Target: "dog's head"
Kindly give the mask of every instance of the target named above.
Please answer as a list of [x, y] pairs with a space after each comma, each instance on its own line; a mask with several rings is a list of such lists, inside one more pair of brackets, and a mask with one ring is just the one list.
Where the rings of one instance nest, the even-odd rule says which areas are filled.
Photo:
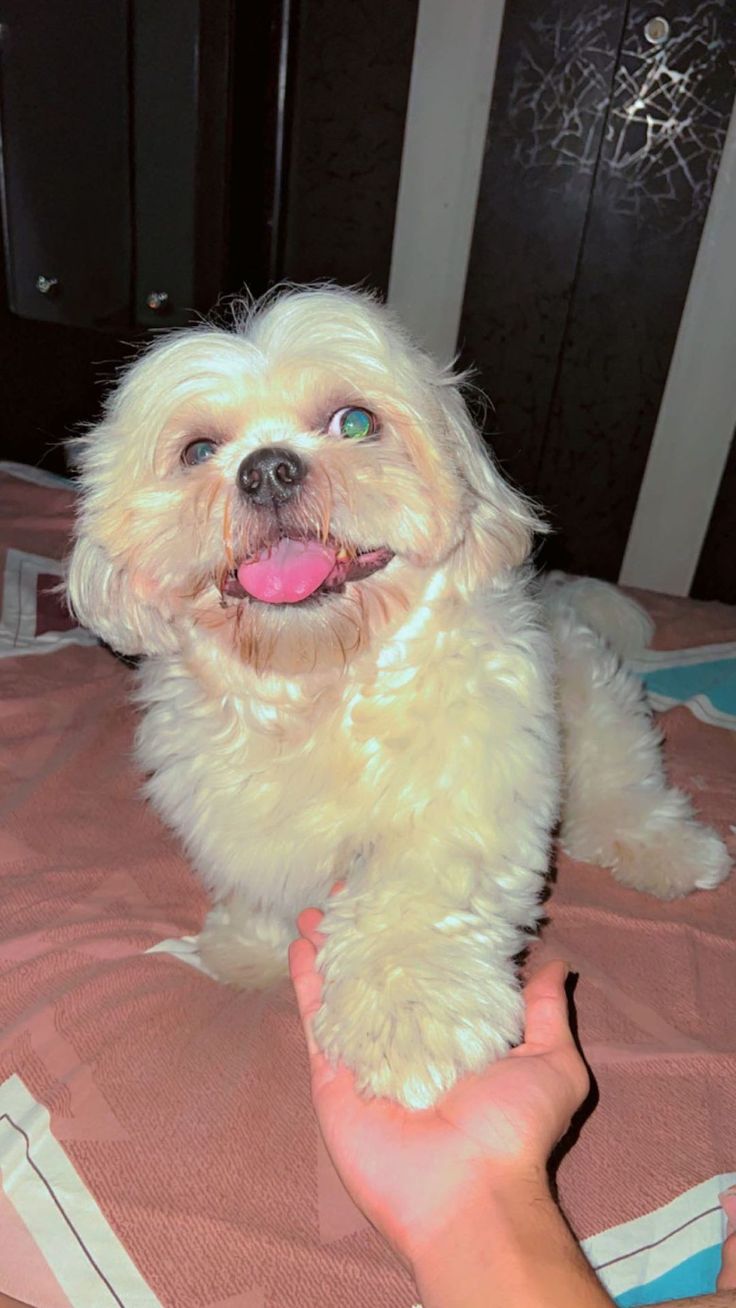
[[69, 602], [80, 619], [121, 653], [162, 654], [201, 643], [260, 669], [292, 674], [345, 663], [418, 601], [432, 572], [443, 567], [449, 586], [466, 593], [525, 559], [537, 521], [530, 506], [504, 483], [484, 451], [453, 376], [412, 345], [388, 312], [367, 295], [330, 288], [283, 292], [256, 309], [243, 310], [232, 331], [207, 328], [175, 333], [156, 345], [131, 367], [107, 403], [104, 421], [81, 442], [82, 502], [68, 580]]

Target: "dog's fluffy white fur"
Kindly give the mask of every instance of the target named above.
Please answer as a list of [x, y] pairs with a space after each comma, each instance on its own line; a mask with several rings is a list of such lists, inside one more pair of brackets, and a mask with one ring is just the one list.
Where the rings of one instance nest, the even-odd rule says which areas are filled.
[[[485, 453], [454, 377], [414, 346], [386, 310], [366, 295], [327, 288], [285, 291], [257, 306], [236, 306], [233, 330], [206, 327], [167, 336], [134, 364], [108, 401], [104, 421], [81, 442], [82, 501], [67, 587], [77, 616], [119, 652], [147, 655], [140, 672], [138, 755], [154, 805], [181, 838], [215, 901], [199, 942], [205, 962], [219, 977], [256, 988], [283, 975], [298, 912], [308, 904], [325, 907], [324, 996], [316, 1030], [324, 1050], [355, 1068], [360, 1088], [417, 1107], [428, 1105], [467, 1069], [478, 1069], [521, 1037], [521, 1004], [514, 961], [534, 924], [560, 806], [562, 841], [574, 857], [608, 866], [621, 881], [664, 899], [715, 886], [728, 874], [725, 849], [714, 833], [694, 822], [686, 796], [666, 787], [656, 736], [639, 687], [617, 658], [642, 638], [636, 610], [602, 583], [535, 583], [524, 567], [538, 521], [531, 506], [505, 483]], [[272, 605], [231, 592], [239, 564], [279, 537], [329, 540], [352, 556], [380, 546], [394, 555], [386, 567], [303, 603]], [[252, 503], [237, 487], [237, 472], [248, 453], [273, 444], [297, 452], [309, 470], [297, 493], [277, 508]], [[374, 413], [378, 429], [365, 440], [335, 435], [333, 414], [351, 405]], [[181, 452], [195, 440], [211, 441], [212, 458], [185, 467]]]

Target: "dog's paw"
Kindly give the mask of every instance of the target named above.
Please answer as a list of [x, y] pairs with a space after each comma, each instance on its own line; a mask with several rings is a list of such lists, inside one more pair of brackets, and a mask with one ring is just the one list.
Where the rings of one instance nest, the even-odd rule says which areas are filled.
[[240, 989], [257, 990], [266, 988], [288, 975], [288, 940], [280, 927], [256, 916], [240, 904], [229, 906], [221, 903], [212, 909], [198, 938], [198, 953], [205, 968], [215, 978]]
[[409, 965], [398, 969], [381, 987], [360, 976], [332, 981], [326, 986], [323, 1002], [314, 1026], [318, 1043], [332, 1061], [342, 1061], [355, 1072], [357, 1089], [366, 1096], [386, 1096], [413, 1110], [429, 1108], [467, 1072], [478, 1071], [503, 1054], [521, 1037], [523, 1003], [518, 989], [509, 980], [493, 986], [493, 1004], [462, 981], [442, 985], [440, 977], [419, 981]]
[[711, 829], [691, 819], [685, 818], [668, 825], [664, 830], [654, 831], [645, 837], [616, 840], [616, 860], [613, 867], [614, 876], [622, 883], [665, 900], [681, 897], [699, 889], [714, 889], [730, 874], [731, 862], [726, 846]]

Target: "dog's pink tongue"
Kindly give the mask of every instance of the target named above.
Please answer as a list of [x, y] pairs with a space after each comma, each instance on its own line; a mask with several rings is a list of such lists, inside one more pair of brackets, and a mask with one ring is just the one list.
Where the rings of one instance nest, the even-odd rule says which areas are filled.
[[256, 561], [242, 563], [237, 570], [238, 580], [248, 594], [261, 601], [274, 604], [299, 602], [315, 592], [334, 568], [336, 560], [335, 550], [317, 541], [282, 538], [276, 545], [261, 551]]

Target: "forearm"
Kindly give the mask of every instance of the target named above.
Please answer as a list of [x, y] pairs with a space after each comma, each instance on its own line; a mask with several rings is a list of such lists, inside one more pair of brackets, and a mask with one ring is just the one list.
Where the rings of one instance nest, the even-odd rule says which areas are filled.
[[412, 1264], [423, 1308], [554, 1308], [609, 1308], [612, 1302], [590, 1268], [550, 1194], [544, 1178], [522, 1186], [515, 1185], [495, 1192], [470, 1215], [458, 1215], [428, 1248], [417, 1251]]

